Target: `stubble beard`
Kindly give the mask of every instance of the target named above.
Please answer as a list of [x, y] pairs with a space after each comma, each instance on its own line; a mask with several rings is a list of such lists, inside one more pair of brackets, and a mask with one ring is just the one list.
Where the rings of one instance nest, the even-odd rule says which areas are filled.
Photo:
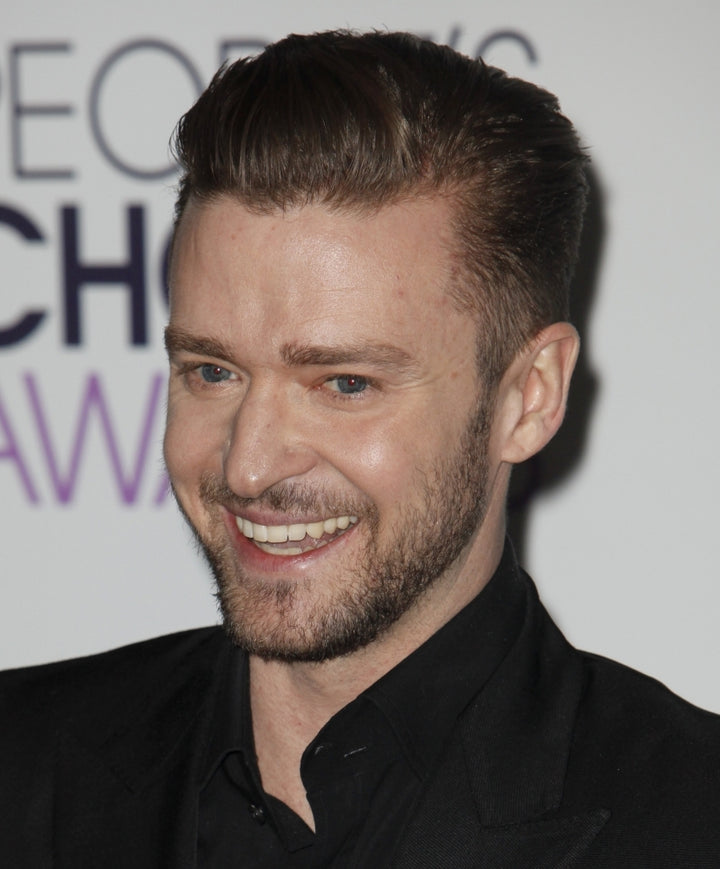
[[[418, 484], [422, 495], [420, 506], [406, 507], [399, 516], [394, 532], [385, 536], [392, 542], [381, 546], [378, 540], [379, 516], [375, 505], [367, 500], [349, 503], [346, 497], [333, 503], [321, 494], [281, 483], [264, 493], [261, 503], [279, 510], [316, 512], [320, 515], [357, 515], [369, 540], [355, 567], [334, 583], [316, 589], [311, 575], [301, 580], [264, 582], [249, 578], [236, 557], [219, 518], [206, 538], [190, 525], [216, 579], [218, 604], [226, 631], [236, 645], [264, 659], [291, 662], [320, 662], [352, 653], [387, 631], [456, 561], [485, 517], [488, 500], [488, 476], [489, 402], [481, 400], [454, 453], [442, 459]], [[201, 484], [201, 495], [208, 512], [218, 515], [220, 503], [241, 512], [243, 503], [255, 503], [236, 498], [221, 479], [205, 478]]]

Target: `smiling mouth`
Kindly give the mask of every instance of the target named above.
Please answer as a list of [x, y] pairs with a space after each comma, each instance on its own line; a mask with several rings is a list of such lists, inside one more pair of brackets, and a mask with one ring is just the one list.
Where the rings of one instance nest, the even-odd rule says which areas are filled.
[[299, 555], [305, 552], [323, 547], [343, 534], [359, 520], [356, 516], [344, 515], [308, 523], [299, 523], [287, 525], [264, 525], [252, 522], [239, 516], [235, 517], [238, 529], [247, 538], [253, 541], [257, 547], [266, 553], [283, 556]]

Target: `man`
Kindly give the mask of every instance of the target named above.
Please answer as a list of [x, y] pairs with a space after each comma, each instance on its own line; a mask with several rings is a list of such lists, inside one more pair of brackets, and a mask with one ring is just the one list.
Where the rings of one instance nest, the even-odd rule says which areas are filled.
[[720, 723], [636, 672], [570, 648], [547, 616], [505, 539], [505, 502], [511, 468], [541, 450], [561, 424], [579, 339], [567, 319], [568, 289], [577, 251], [586, 188], [583, 152], [553, 96], [453, 52], [405, 35], [328, 33], [285, 40], [221, 72], [178, 127], [177, 150], [182, 170], [171, 266], [170, 377], [165, 455], [176, 498], [215, 572], [224, 626], [163, 638], [88, 659], [7, 674], [2, 685], [5, 708], [15, 713], [3, 763], [1, 851], [11, 866], [128, 867], [712, 867], [720, 864]]

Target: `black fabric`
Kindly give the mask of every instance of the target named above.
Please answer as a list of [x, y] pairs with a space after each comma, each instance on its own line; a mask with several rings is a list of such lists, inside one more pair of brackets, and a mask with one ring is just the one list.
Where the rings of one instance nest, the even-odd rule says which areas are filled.
[[253, 745], [247, 658], [239, 649], [230, 657], [215, 707], [213, 731], [208, 752], [208, 772], [199, 795], [198, 869], [232, 865], [237, 854], [244, 854], [245, 865], [261, 868], [282, 866], [292, 869], [381, 865], [392, 849], [437, 758], [457, 724], [458, 717], [506, 655], [521, 628], [524, 608], [523, 583], [509, 545], [493, 578], [478, 597], [428, 641], [329, 721], [304, 752], [301, 771], [316, 825], [315, 834], [291, 809], [263, 791]]
[[[389, 721], [401, 753], [421, 782], [386, 854], [369, 869], [464, 869], [679, 869], [716, 869], [720, 864], [720, 718], [686, 704], [655, 681], [605, 659], [576, 652], [564, 640], [540, 604], [531, 581], [517, 572], [521, 615], [517, 635], [508, 637], [507, 651], [474, 692], [432, 760], [413, 767], [413, 738], [425, 744], [412, 728], [409, 740], [400, 733], [403, 712], [378, 706], [381, 721]], [[226, 687], [233, 649], [220, 629], [205, 629], [157, 639], [84, 659], [0, 674], [0, 862], [15, 869], [115, 869], [195, 869], [198, 838], [198, 792], [208, 776], [216, 706]], [[252, 866], [243, 853], [231, 865]], [[713, 673], [716, 661], [698, 663]], [[433, 713], [433, 696], [426, 697], [426, 710]]]

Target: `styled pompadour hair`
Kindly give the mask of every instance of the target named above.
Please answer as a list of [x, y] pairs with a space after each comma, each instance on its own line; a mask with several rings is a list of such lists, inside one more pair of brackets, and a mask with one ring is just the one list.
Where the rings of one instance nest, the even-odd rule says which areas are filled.
[[330, 208], [370, 211], [412, 196], [445, 196], [454, 204], [453, 236], [457, 243], [457, 283], [447, 291], [479, 321], [478, 361], [486, 381], [495, 384], [517, 352], [547, 324], [568, 318], [569, 288], [577, 257], [587, 190], [586, 159], [571, 123], [561, 113], [554, 95], [445, 47], [402, 33], [354, 33], [341, 31], [289, 37], [269, 46], [260, 54], [220, 69], [196, 104], [179, 122], [172, 145], [181, 169], [175, 221], [179, 221], [190, 198], [205, 201], [223, 195], [234, 197], [248, 209], [265, 212], [319, 202]]

